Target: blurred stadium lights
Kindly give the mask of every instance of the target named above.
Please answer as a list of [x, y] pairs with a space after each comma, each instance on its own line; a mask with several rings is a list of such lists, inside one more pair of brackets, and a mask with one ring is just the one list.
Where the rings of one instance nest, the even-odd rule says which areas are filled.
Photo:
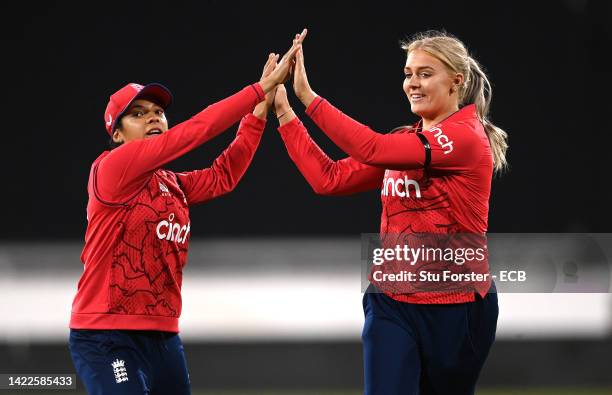
[[[236, 239], [196, 240], [192, 241], [189, 262], [184, 274], [183, 295], [183, 310], [180, 327], [183, 339], [191, 341], [286, 341], [337, 340], [358, 341], [363, 323], [360, 256], [360, 241], [353, 239]], [[66, 341], [71, 304], [82, 268], [79, 258], [81, 245], [77, 243], [13, 243], [0, 245], [0, 295], [3, 302], [0, 306], [0, 315], [7, 318], [0, 328], [0, 339], [6, 343]], [[612, 334], [612, 294], [606, 293], [499, 293], [500, 312], [497, 339], [523, 339], [606, 338]]]

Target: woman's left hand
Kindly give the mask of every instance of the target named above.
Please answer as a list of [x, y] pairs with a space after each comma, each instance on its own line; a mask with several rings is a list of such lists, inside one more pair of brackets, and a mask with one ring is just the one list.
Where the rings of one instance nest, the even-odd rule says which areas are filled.
[[[275, 87], [265, 95], [265, 100], [258, 104], [254, 109], [253, 114], [259, 118], [266, 119], [269, 110], [274, 102], [274, 97], [276, 93], [276, 87]], [[269, 76], [276, 68], [279, 55], [274, 53], [270, 53], [267, 60], [262, 73], [261, 80]]]
[[[271, 74], [276, 68], [279, 55], [274, 53], [271, 53], [268, 58], [263, 70], [261, 78], [262, 80]], [[266, 108], [269, 109], [272, 105], [274, 101], [274, 96], [276, 91], [276, 87], [266, 94], [266, 98], [264, 102], [266, 104]]]

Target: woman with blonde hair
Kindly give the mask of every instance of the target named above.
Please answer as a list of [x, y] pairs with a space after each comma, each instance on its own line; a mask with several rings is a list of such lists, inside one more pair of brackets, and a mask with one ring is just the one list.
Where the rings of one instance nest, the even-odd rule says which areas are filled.
[[[493, 172], [503, 170], [506, 165], [507, 134], [488, 119], [491, 96], [491, 86], [485, 73], [460, 40], [445, 33], [429, 31], [401, 44], [407, 55], [403, 86], [412, 112], [422, 118], [414, 126], [400, 128], [389, 134], [380, 134], [346, 115], [312, 90], [307, 79], [302, 48], [297, 54], [293, 83], [295, 94], [306, 107], [306, 112], [323, 132], [350, 157], [334, 162], [316, 145], [289, 105], [284, 87], [279, 85], [275, 99], [275, 109], [280, 125], [279, 130], [290, 156], [316, 193], [326, 195], [344, 195], [381, 188], [382, 210], [380, 236], [385, 245], [399, 244], [414, 234], [467, 234], [486, 235], [488, 219], [488, 203]], [[483, 281], [470, 283], [471, 288], [464, 287], [438, 292], [391, 286], [373, 278], [363, 300], [365, 322], [362, 335], [366, 394], [473, 394], [478, 377], [495, 337], [498, 312], [497, 295], [489, 276]]]

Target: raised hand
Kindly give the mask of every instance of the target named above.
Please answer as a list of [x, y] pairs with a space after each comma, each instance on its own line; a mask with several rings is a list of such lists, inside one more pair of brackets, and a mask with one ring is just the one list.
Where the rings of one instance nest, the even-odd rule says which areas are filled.
[[292, 109], [288, 100], [286, 88], [283, 84], [279, 84], [276, 90], [276, 94], [274, 98], [274, 106], [276, 115], [279, 121], [280, 125], [282, 125], [290, 121], [295, 118], [295, 114]]
[[279, 61], [276, 67], [270, 75], [260, 81], [260, 84], [262, 88], [266, 93], [273, 89], [276, 85], [283, 83], [288, 80], [292, 68], [293, 68], [295, 56], [307, 34], [307, 29], [304, 29], [301, 34], [296, 35], [296, 39], [293, 40], [293, 44], [291, 47]]
[[[271, 53], [268, 57], [268, 59], [264, 67], [261, 78], [262, 80], [270, 75], [276, 69], [278, 60], [278, 55]], [[266, 103], [269, 107], [273, 104], [275, 88], [266, 94]]]
[[[266, 95], [264, 101], [258, 104], [255, 108], [253, 112], [254, 115], [262, 119], [265, 119], [268, 111], [273, 104], [274, 100], [274, 96], [276, 91], [276, 87], [269, 91]], [[264, 66], [262, 74], [261, 79], [262, 80], [269, 76], [273, 72], [277, 65], [278, 55], [270, 53], [266, 62]]]
[[[293, 76], [293, 88], [296, 95], [307, 108], [316, 97], [316, 93], [312, 90], [309, 84], [305, 68], [303, 50], [304, 49], [300, 47], [297, 51], [296, 56], [295, 66]], [[296, 38], [297, 41], [297, 35]]]

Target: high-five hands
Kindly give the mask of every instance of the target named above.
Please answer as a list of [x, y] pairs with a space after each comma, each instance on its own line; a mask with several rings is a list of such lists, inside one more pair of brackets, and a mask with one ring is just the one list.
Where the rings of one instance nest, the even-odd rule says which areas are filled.
[[307, 108], [317, 96], [310, 86], [306, 72], [302, 44], [307, 34], [307, 29], [303, 29], [302, 33], [296, 35], [294, 39], [291, 47], [279, 61], [279, 55], [274, 53], [270, 54], [267, 62], [264, 68], [260, 82], [262, 88], [266, 94], [266, 100], [255, 108], [254, 114], [265, 119], [265, 114], [273, 102], [276, 115], [282, 125], [295, 117], [287, 98], [286, 90], [283, 84], [290, 78], [293, 73], [292, 83], [295, 94]]
[[[253, 112], [254, 115], [262, 119], [266, 118], [268, 110], [270, 109], [273, 104], [276, 91], [276, 85], [273, 89], [266, 93], [264, 101], [258, 104], [255, 108]], [[263, 69], [261, 80], [263, 80], [268, 77], [276, 69], [277, 65], [277, 55], [273, 53], [270, 53], [266, 62]]]
[[274, 89], [276, 85], [281, 84], [287, 81], [290, 75], [290, 72], [295, 63], [295, 57], [297, 52], [301, 47], [301, 45], [307, 34], [307, 29], [304, 29], [301, 33], [296, 36], [290, 49], [284, 54], [282, 58], [278, 61], [279, 54], [274, 54], [275, 59], [278, 63], [273, 71], [268, 76], [261, 79], [260, 84], [265, 93], [267, 93]]

